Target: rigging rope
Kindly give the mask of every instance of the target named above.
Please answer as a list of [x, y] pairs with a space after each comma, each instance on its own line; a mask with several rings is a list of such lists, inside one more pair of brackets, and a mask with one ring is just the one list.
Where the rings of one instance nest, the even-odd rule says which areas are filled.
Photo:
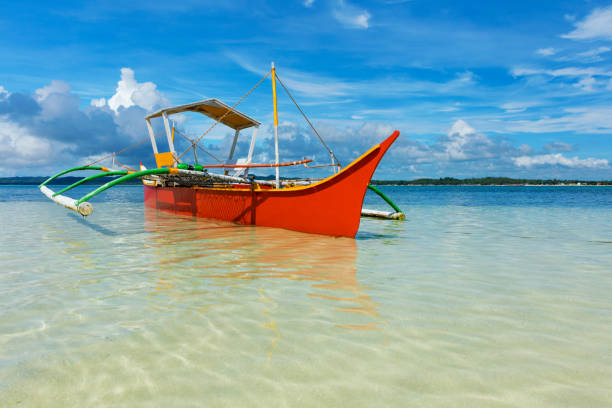
[[222, 161], [215, 156], [214, 155], [203, 148], [198, 144], [194, 144], [194, 141], [185, 135], [181, 132], [179, 130], [175, 129], [176, 134], [177, 133], [191, 143], [192, 143], [192, 145], [188, 150], [194, 147], [194, 146], [198, 148], [211, 157], [217, 161], [217, 162], [222, 163]]
[[272, 71], [270, 71], [252, 88], [235, 104], [219, 118], [215, 122], [211, 127], [202, 134], [199, 138], [192, 142], [191, 146], [187, 149], [180, 155], [176, 159], [177, 161], [191, 149], [195, 145], [208, 133], [222, 120], [230, 113], [233, 112], [236, 107], [255, 89], [269, 76]]
[[113, 157], [114, 155], [118, 155], [136, 147], [151, 139], [147, 136], [146, 138], [132, 146], [126, 148], [117, 152], [113, 152], [101, 158], [86, 165], [86, 166], [90, 166], [94, 164], [98, 163], [106, 159]]
[[[334, 153], [327, 145], [323, 139], [317, 131], [307, 116], [301, 108], [297, 103], [287, 88], [278, 76], [276, 74], [276, 78], [282, 86], [285, 91], [290, 98], [296, 106], [319, 139], [328, 152], [333, 158], [335, 160], [338, 167], [341, 167], [341, 165]], [[315, 166], [310, 166], [313, 167]]]
[[134, 169], [122, 164], [115, 158], [115, 163], [119, 165], [119, 166], [131, 171], [139, 171], [135, 169]]
[[[179, 131], [176, 132], [192, 144], [182, 153], [176, 158], [177, 161], [191, 149], [195, 146], [210, 156], [218, 162], [221, 163], [223, 162], [207, 151], [198, 144], [198, 142], [229, 114], [233, 112], [238, 105], [254, 90], [270, 75], [272, 71], [270, 71], [236, 103], [220, 117], [216, 120], [214, 124], [208, 128], [205, 132], [194, 141]], [[327, 145], [305, 113], [297, 103], [289, 91], [277, 74], [276, 78], [292, 101], [296, 106], [319, 139], [320, 141], [336, 163], [328, 166], [334, 166], [341, 167], [341, 164], [334, 153]], [[87, 166], [91, 166], [109, 158], [113, 157], [137, 147], [150, 140], [150, 137], [146, 137], [141, 141], [133, 145], [116, 152], [113, 152], [86, 165]], [[128, 169], [133, 170], [117, 162], [115, 157], [115, 162], [121, 166]], [[156, 140], [163, 132], [156, 135], [154, 137]], [[324, 166], [306, 166], [309, 167], [326, 167]]]

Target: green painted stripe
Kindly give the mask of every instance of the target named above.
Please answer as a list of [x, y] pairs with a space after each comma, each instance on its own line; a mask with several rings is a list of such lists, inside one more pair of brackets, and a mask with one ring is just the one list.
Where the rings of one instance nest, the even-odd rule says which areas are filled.
[[61, 190], [54, 194], [53, 197], [54, 197], [67, 191], [89, 181], [103, 177], [109, 176], [122, 175], [126, 175], [128, 171], [113, 171], [111, 172], [105, 172], [97, 174], [84, 178]]
[[102, 167], [92, 166], [81, 166], [79, 167], [71, 168], [58, 173], [55, 175], [51, 177], [38, 186], [40, 187], [39, 188], [45, 185], [56, 178], [68, 173], [76, 171], [85, 170], [102, 170]]
[[368, 185], [368, 188], [376, 193], [388, 203], [395, 211], [400, 213], [402, 212], [400, 208], [389, 198], [381, 191], [377, 188], [372, 185]]
[[76, 206], [88, 200], [102, 192], [118, 184], [122, 183], [131, 179], [140, 177], [148, 175], [159, 174], [165, 174], [169, 173], [169, 168], [158, 168], [156, 169], [152, 169], [144, 170], [125, 175], [109, 182], [101, 186], [95, 190], [89, 193], [75, 202]]

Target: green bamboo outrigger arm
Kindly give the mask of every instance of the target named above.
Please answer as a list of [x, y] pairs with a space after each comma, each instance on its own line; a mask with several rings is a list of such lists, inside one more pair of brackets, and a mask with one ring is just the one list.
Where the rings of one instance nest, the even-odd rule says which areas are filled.
[[43, 183], [39, 185], [39, 188], [46, 185], [46, 184], [55, 179], [65, 174], [76, 171], [85, 170], [103, 170], [103, 168], [102, 167], [94, 166], [79, 166], [81, 167], [76, 167], [65, 170], [60, 172], [44, 181]]
[[368, 185], [368, 188], [376, 193], [382, 198], [398, 213], [402, 213], [402, 210], [389, 198], [380, 190], [374, 186], [372, 185]]
[[154, 169], [150, 169], [134, 172], [123, 176], [113, 180], [99, 187], [95, 190], [87, 194], [75, 202], [76, 206], [83, 203], [102, 192], [118, 184], [120, 184], [131, 179], [140, 177], [148, 175], [165, 174], [170, 172], [170, 168], [158, 168]]
[[104, 172], [100, 173], [84, 178], [61, 190], [53, 194], [53, 198], [54, 197], [78, 186], [89, 181], [99, 178], [109, 176], [124, 175], [128, 174], [128, 171], [110, 171], [108, 172]]

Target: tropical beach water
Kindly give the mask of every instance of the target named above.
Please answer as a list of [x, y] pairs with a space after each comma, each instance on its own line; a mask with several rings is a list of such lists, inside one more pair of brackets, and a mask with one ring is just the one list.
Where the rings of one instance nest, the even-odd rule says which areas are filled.
[[[363, 219], [356, 239], [336, 238], [176, 216], [143, 208], [141, 187], [118, 187], [94, 199], [94, 214], [86, 220], [45, 199], [34, 186], [0, 188], [0, 406], [258, 406], [603, 407], [612, 405], [612, 187], [381, 187], [406, 211], [406, 222]], [[366, 206], [385, 210], [383, 201], [367, 194]]]

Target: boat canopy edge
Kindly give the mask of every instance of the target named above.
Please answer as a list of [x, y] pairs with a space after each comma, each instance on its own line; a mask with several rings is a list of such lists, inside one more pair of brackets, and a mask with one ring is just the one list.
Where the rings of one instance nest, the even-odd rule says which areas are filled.
[[170, 115], [185, 112], [198, 112], [218, 121], [235, 130], [240, 130], [255, 126], [259, 127], [260, 123], [252, 118], [234, 109], [217, 99], [208, 99], [201, 101], [165, 108], [155, 112], [145, 117], [146, 120], [162, 116], [163, 114]]

